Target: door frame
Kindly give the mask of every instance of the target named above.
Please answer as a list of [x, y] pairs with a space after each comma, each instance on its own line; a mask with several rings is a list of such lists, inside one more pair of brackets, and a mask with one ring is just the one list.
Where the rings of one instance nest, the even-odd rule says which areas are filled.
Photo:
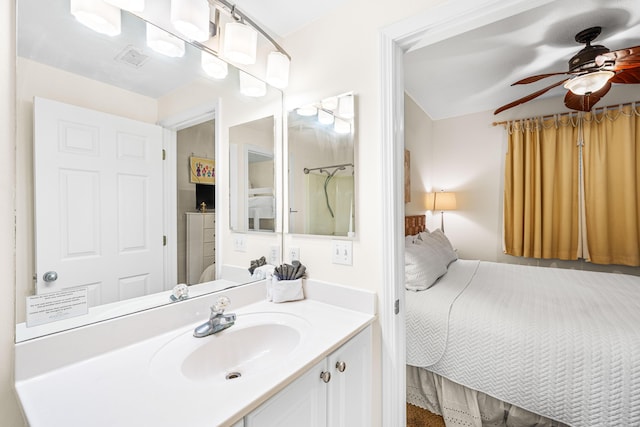
[[[214, 119], [214, 150], [216, 158], [221, 158], [220, 127], [217, 118], [220, 105], [220, 99], [213, 101], [177, 114], [170, 115], [156, 124], [164, 128], [163, 139], [163, 148], [165, 152], [165, 162], [163, 166], [163, 195], [164, 199], [163, 210], [163, 218], [165, 234], [168, 242], [176, 242], [176, 244], [167, 244], [164, 248], [164, 262], [165, 276], [164, 289], [169, 290], [178, 283], [177, 278], [177, 190], [177, 173], [175, 161], [177, 153], [177, 131]], [[220, 221], [215, 221], [215, 253], [220, 253], [221, 245], [219, 236], [221, 236]], [[220, 206], [218, 198], [219, 192], [215, 191], [215, 206]], [[221, 263], [216, 263], [216, 277], [220, 277], [219, 267]]]
[[[454, 36], [558, 0], [483, 0], [450, 0], [382, 29], [379, 37], [381, 85], [380, 90], [381, 164], [380, 184], [382, 200], [382, 259], [390, 261], [383, 263], [383, 285], [380, 310], [382, 366], [382, 396], [383, 408], [381, 426], [406, 425], [406, 383], [405, 370], [406, 350], [404, 302], [404, 191], [403, 187], [404, 153], [404, 53]], [[396, 303], [400, 310], [395, 311]]]

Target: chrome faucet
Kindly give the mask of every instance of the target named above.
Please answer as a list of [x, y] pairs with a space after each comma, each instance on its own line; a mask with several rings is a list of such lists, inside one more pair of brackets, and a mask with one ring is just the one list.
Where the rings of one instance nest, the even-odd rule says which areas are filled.
[[211, 312], [209, 320], [195, 328], [193, 335], [194, 337], [199, 338], [218, 333], [219, 332], [232, 326], [236, 319], [236, 314], [232, 313], [228, 314], [224, 314], [224, 310], [230, 303], [229, 297], [221, 296], [211, 308]]

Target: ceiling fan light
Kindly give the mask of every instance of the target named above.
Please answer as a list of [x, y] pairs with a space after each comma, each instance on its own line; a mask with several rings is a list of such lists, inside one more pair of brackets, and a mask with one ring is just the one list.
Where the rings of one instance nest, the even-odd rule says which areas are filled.
[[239, 69], [240, 85], [240, 90], [241, 94], [251, 97], [261, 97], [265, 95], [267, 90], [265, 82], [260, 80], [255, 77], [240, 70]]
[[223, 48], [224, 56], [233, 62], [247, 65], [256, 63], [257, 39], [257, 33], [253, 28], [238, 22], [234, 22], [225, 24]]
[[145, 2], [144, 0], [104, 0], [108, 3], [121, 9], [130, 11], [135, 12], [141, 12], [144, 10]]
[[147, 23], [146, 26], [146, 43], [152, 50], [169, 57], [182, 57], [185, 53], [185, 42], [169, 33], [151, 24]]
[[289, 71], [290, 61], [288, 57], [280, 52], [274, 52], [269, 53], [267, 60], [266, 82], [279, 89], [283, 89], [287, 87], [289, 78]]
[[201, 65], [206, 74], [213, 78], [218, 79], [224, 79], [228, 74], [228, 64], [217, 57], [216, 56], [202, 50], [201, 55]]
[[586, 95], [584, 94], [595, 92], [602, 88], [615, 73], [611, 71], [604, 71], [604, 70], [578, 76], [568, 81], [564, 85], [564, 87], [577, 95]]
[[173, 25], [178, 31], [194, 41], [202, 42], [209, 39], [209, 17], [210, 13], [208, 0], [171, 0], [171, 5], [170, 18]]
[[97, 32], [105, 35], [114, 36], [120, 34], [121, 30], [121, 13], [120, 9], [102, 0], [70, 0], [70, 12], [79, 22]]

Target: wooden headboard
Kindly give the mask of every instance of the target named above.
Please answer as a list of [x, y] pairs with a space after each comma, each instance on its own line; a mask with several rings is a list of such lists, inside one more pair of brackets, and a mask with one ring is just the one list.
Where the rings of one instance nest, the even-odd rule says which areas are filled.
[[426, 230], [426, 215], [410, 215], [405, 217], [405, 236], [414, 235], [418, 233]]

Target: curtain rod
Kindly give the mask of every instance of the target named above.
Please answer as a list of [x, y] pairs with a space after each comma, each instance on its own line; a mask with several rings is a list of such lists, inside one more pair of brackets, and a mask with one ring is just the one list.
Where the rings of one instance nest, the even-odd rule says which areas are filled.
[[[602, 110], [612, 108], [614, 107], [619, 108], [626, 106], [633, 105], [640, 101], [633, 101], [635, 102], [630, 102], [614, 105], [599, 107], [594, 108], [594, 112], [601, 108]], [[505, 125], [513, 121], [517, 121], [530, 119], [531, 118], [524, 119], [515, 119], [497, 122], [493, 122], [491, 126]], [[561, 115], [559, 116], [574, 114], [571, 112], [566, 112], [564, 113], [559, 113], [548, 115], [541, 116], [542, 119], [552, 118], [556, 116]]]

